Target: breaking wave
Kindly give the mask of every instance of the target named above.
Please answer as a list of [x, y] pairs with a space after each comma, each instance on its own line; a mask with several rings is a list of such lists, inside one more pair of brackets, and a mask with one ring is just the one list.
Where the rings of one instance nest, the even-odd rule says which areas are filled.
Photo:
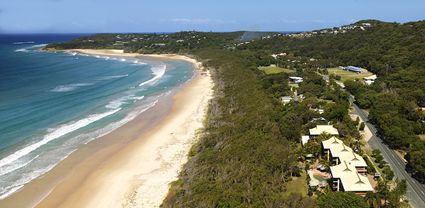
[[151, 85], [157, 82], [160, 78], [164, 76], [166, 70], [166, 66], [165, 64], [161, 64], [163, 65], [153, 66], [151, 69], [152, 73], [153, 71], [154, 76], [153, 78], [144, 82], [140, 84], [139, 85], [139, 86], [150, 85]]
[[50, 132], [44, 136], [42, 140], [30, 145], [23, 148], [4, 158], [0, 160], [0, 167], [7, 165], [28, 154], [35, 150], [51, 141], [88, 125], [99, 120], [115, 113], [122, 109], [118, 108], [104, 113], [96, 114], [89, 115], [89, 116], [80, 120], [63, 125]]

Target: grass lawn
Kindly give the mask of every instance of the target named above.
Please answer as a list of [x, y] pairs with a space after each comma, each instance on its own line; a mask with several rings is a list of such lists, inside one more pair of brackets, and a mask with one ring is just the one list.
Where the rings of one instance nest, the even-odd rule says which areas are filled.
[[368, 72], [356, 73], [348, 71], [338, 68], [328, 68], [329, 75], [331, 75], [332, 74], [341, 76], [341, 82], [348, 80], [363, 79], [361, 78], [367, 77], [373, 75], [373, 73]]
[[287, 191], [283, 194], [286, 196], [288, 196], [292, 193], [298, 193], [305, 197], [307, 196], [308, 188], [307, 182], [306, 179], [306, 173], [304, 172], [302, 172], [300, 177], [294, 177], [293, 176], [292, 181], [287, 182], [286, 187]]
[[270, 66], [266, 66], [268, 67], [259, 67], [259, 70], [263, 71], [267, 74], [275, 74], [284, 72], [287, 73], [292, 73], [295, 71], [290, 69], [285, 68]]

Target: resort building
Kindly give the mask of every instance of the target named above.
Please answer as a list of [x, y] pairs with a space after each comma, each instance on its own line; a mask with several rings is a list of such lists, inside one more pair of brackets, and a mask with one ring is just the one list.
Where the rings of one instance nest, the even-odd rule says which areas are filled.
[[356, 171], [356, 168], [352, 165], [350, 165], [347, 161], [343, 161], [341, 164], [334, 166], [330, 167], [331, 171], [332, 179], [332, 183], [333, 187], [336, 191], [353, 192], [358, 195], [365, 196], [369, 192], [374, 191], [372, 186], [367, 177], [362, 175]]
[[339, 139], [335, 137], [333, 137], [327, 140], [322, 141], [322, 145], [323, 153], [327, 158], [333, 166], [330, 167], [332, 178], [332, 182], [333, 188], [337, 191], [346, 191], [353, 192], [357, 194], [362, 196], [366, 195], [366, 193], [374, 190], [371, 184], [366, 176], [367, 172], [367, 165], [364, 159], [359, 155], [354, 152], [351, 148], [347, 146]]
[[338, 130], [331, 125], [318, 125], [314, 128], [310, 129], [309, 130], [310, 137], [316, 137], [324, 133], [334, 136], [338, 136], [339, 135]]
[[358, 173], [362, 174], [366, 174], [367, 170], [367, 164], [363, 158], [352, 150], [353, 149], [347, 146], [339, 139], [335, 137], [333, 137], [327, 140], [323, 141], [322, 142], [322, 147], [324, 155], [326, 155], [327, 159], [331, 162], [331, 165], [338, 165], [344, 162], [345, 161], [349, 163], [350, 165], [354, 166]]
[[[315, 128], [309, 129], [309, 136], [305, 135], [301, 137], [301, 143], [303, 146], [308, 143], [309, 140], [315, 138], [323, 133], [325, 133], [334, 136], [339, 136], [338, 130], [331, 125], [317, 125]], [[319, 118], [315, 120], [326, 120], [323, 118]]]

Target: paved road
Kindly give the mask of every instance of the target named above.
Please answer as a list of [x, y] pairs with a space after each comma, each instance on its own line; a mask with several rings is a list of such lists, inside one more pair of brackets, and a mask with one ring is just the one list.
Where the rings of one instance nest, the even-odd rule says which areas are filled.
[[[405, 162], [392, 150], [386, 145], [382, 141], [377, 135], [377, 131], [373, 124], [368, 122], [368, 114], [357, 106], [357, 105], [353, 103], [353, 106], [357, 114], [360, 116], [371, 131], [373, 135], [369, 142], [368, 142], [371, 148], [380, 150], [385, 160], [390, 166], [394, 172], [396, 177], [400, 179], [405, 179], [407, 183], [407, 194], [406, 194], [413, 208], [425, 208], [425, 185], [417, 181], [410, 176], [405, 170]], [[351, 104], [352, 103], [353, 99], [350, 99]]]

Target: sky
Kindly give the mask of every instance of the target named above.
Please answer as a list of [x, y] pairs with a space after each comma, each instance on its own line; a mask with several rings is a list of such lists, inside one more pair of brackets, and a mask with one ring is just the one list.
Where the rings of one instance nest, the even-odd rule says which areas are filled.
[[404, 22], [421, 20], [425, 19], [425, 0], [0, 0], [0, 33], [92, 33], [115, 32], [172, 32], [186, 30], [209, 31], [235, 31], [239, 30], [264, 31], [305, 31], [348, 24], [365, 19], [375, 19], [392, 22]]

